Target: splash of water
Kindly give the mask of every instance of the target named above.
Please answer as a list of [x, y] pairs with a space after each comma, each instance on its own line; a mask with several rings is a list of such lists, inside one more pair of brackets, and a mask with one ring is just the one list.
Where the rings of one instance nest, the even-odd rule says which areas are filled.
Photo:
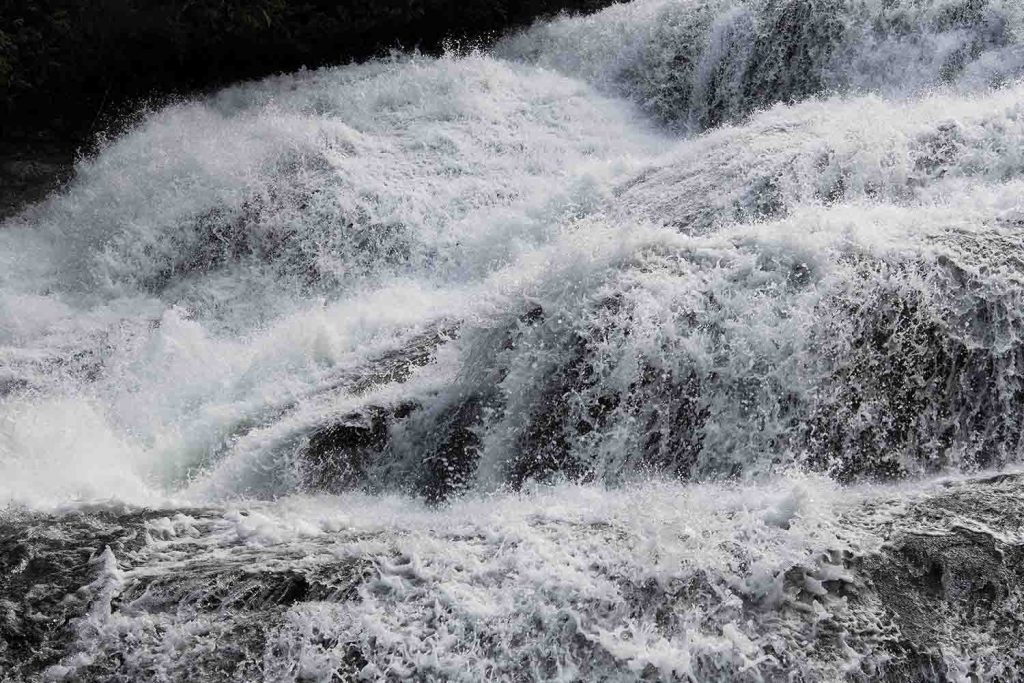
[[[6, 222], [0, 232], [0, 501], [90, 515], [89, 503], [109, 499], [179, 512], [124, 512], [123, 524], [146, 532], [98, 556], [65, 652], [50, 660], [49, 677], [184, 675], [166, 652], [208, 653], [210, 634], [246, 633], [236, 666], [274, 678], [328, 680], [339, 672], [473, 679], [535, 667], [534, 678], [572, 680], [607, 675], [756, 680], [792, 670], [809, 679], [905, 672], [877, 599], [854, 574], [888, 577], [886, 536], [932, 485], [864, 483], [1003, 467], [1019, 462], [1021, 446], [1024, 177], [1023, 15], [1018, 2], [638, 1], [585, 18], [560, 18], [507, 37], [491, 51], [389, 60], [272, 78], [160, 110], [80, 164], [67, 188]], [[941, 651], [918, 662], [944, 674], [1017, 671], [984, 646], [981, 631], [948, 618]], [[134, 653], [116, 676], [96, 653]], [[823, 622], [836, 637], [801, 652]], [[203, 553], [184, 581], [175, 572], [192, 551]], [[555, 635], [524, 644], [536, 623]]]
[[[306, 487], [397, 486], [439, 498], [469, 486], [494, 487], [558, 475], [617, 481], [654, 468], [686, 477], [754, 476], [797, 461], [847, 476], [995, 465], [1015, 459], [1021, 430], [1011, 408], [1020, 397], [1016, 341], [1019, 288], [1014, 266], [1022, 137], [1020, 85], [977, 94], [979, 65], [997, 62], [1011, 72], [1020, 26], [1013, 4], [900, 6], [797, 4], [638, 2], [585, 18], [544, 23], [499, 45], [496, 53], [407, 58], [270, 79], [158, 112], [78, 167], [75, 181], [60, 194], [8, 222], [3, 231], [4, 467], [7, 499], [115, 494], [277, 495]], [[695, 85], [722, 56], [722, 31], [754, 52], [717, 88], [739, 102], [715, 121], [825, 88], [892, 90], [954, 80], [947, 92], [909, 101], [866, 96], [827, 99], [774, 110], [699, 138], [674, 141], [642, 118], [640, 111], [703, 126], [712, 101]], [[863, 60], [884, 53], [878, 41], [904, 45], [903, 71], [879, 70]], [[380, 359], [409, 353], [408, 370], [372, 379]], [[703, 63], [671, 52], [704, 44]], [[642, 90], [667, 75], [655, 88], [670, 99], [655, 104]], [[789, 47], [783, 63], [751, 55]], [[767, 84], [813, 76], [794, 90]], [[950, 49], [971, 57], [948, 70]], [[768, 30], [781, 21], [799, 32]], [[834, 35], [815, 26], [838, 21]]]

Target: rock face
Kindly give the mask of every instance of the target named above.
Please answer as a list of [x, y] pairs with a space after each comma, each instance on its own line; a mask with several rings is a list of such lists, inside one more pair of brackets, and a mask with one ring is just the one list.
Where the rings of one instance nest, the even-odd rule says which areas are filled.
[[897, 92], [942, 84], [993, 84], [1009, 82], [1020, 75], [1024, 63], [1017, 48], [1017, 5], [1003, 0], [894, 0], [880, 4], [839, 0], [705, 0], [698, 2], [647, 2], [615, 7], [581, 21], [550, 21], [500, 43], [501, 54], [529, 59], [576, 74], [635, 101], [644, 110], [667, 126], [695, 132], [729, 123], [777, 103], [791, 103], [829, 91], [874, 90]]
[[[543, 21], [484, 50], [413, 54], [265, 78], [159, 108], [81, 160], [62, 191], [4, 221], [0, 234], [0, 677], [13, 681], [345, 680], [1014, 681], [1022, 676], [1023, 475], [990, 473], [1019, 464], [1024, 450], [1024, 81], [1024, 17], [1019, 0], [639, 0], [587, 16]], [[276, 3], [154, 4], [165, 25], [131, 34], [162, 56], [161, 31], [182, 35], [182, 87], [267, 66], [279, 41], [299, 55], [310, 46], [281, 27], [302, 14], [313, 32], [345, 26], [369, 41], [377, 22], [398, 38], [401, 22], [429, 17], [417, 30], [456, 35], [524, 20], [549, 4], [346, 3]], [[30, 157], [3, 161], [18, 195], [52, 171]], [[20, 24], [18, 41], [61, 47]], [[129, 0], [116, 6], [144, 24]], [[88, 40], [95, 25], [68, 29]], [[222, 20], [245, 29], [218, 34]]]
[[[882, 605], [900, 631], [907, 657], [892, 673], [893, 680], [905, 680], [903, 673], [922, 681], [966, 675], [982, 680], [990, 679], [1009, 680], [1019, 676], [1024, 668], [1024, 652], [1020, 645], [1024, 624], [1018, 609], [1024, 594], [1024, 546], [1021, 535], [1024, 519], [1020, 512], [1021, 481], [1019, 475], [1003, 475], [966, 484], [950, 484], [945, 492], [911, 507], [906, 517], [897, 522], [882, 551], [862, 564]], [[999, 652], [991, 662], [962, 667], [943, 660], [942, 653]]]
[[96, 572], [96, 561], [105, 547], [121, 554], [144, 547], [146, 538], [140, 532], [141, 526], [154, 515], [141, 511], [107, 512], [97, 515], [88, 513], [48, 519], [45, 523], [33, 516], [13, 515], [5, 517], [0, 528], [0, 565], [4, 569], [0, 584], [0, 667], [5, 681], [27, 680], [60, 658], [64, 642], [72, 638], [70, 623], [88, 612], [89, 598], [81, 580]]
[[[1024, 621], [1020, 613], [1024, 568], [1023, 477], [1004, 475], [926, 485], [904, 499], [878, 489], [835, 491], [797, 489], [780, 497], [757, 488], [717, 491], [709, 503], [679, 488], [646, 491], [650, 517], [617, 518], [616, 504], [597, 510], [572, 487], [523, 498], [517, 510], [469, 506], [440, 512], [370, 510], [366, 516], [305, 518], [299, 509], [83, 510], [65, 515], [26, 514], [3, 521], [0, 680], [129, 680], [141, 676], [198, 677], [213, 681], [276, 677], [322, 680], [404, 673], [425, 680], [470, 679], [473, 671], [514, 672], [546, 648], [553, 672], [570, 664], [591, 681], [652, 676], [670, 680], [823, 680], [1015, 680], [1024, 670]], [[666, 503], [691, 519], [732, 525], [745, 546], [720, 546], [658, 517]], [[467, 603], [469, 595], [493, 594], [498, 580], [517, 602], [516, 617], [503, 616], [504, 601]], [[667, 562], [652, 574], [638, 570], [652, 552]], [[731, 506], [737, 494], [748, 502], [746, 511]], [[605, 624], [618, 623], [631, 632], [604, 631]]]

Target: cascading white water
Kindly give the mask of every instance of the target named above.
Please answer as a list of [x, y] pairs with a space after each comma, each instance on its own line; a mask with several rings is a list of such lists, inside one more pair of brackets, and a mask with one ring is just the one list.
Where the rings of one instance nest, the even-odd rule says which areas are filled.
[[[876, 602], [832, 595], [826, 586], [856, 584], [842, 558], [880, 551], [886, 517], [927, 507], [932, 484], [867, 481], [974, 471], [1019, 463], [1024, 435], [1024, 304], [1024, 10], [1017, 1], [637, 0], [587, 18], [557, 18], [501, 40], [493, 49], [433, 58], [413, 56], [272, 78], [162, 109], [79, 164], [70, 185], [0, 228], [0, 497], [13, 515], [140, 506], [183, 509], [145, 519], [146, 539], [126, 571], [105, 554], [84, 594], [93, 604], [49, 678], [186, 677], [180, 657], [209, 657], [210, 640], [246, 632], [243, 676], [327, 681], [345, 671], [425, 678], [628, 679], [640, 676], [771, 681], [788, 670], [807, 680], [881, 675], [898, 657]], [[284, 568], [327, 592], [278, 610], [275, 622], [252, 637], [238, 593], [219, 592], [203, 561], [256, 584]], [[952, 627], [930, 666], [1012, 677], [1021, 655], [986, 650], [980, 631]], [[360, 587], [356, 604], [338, 599], [348, 574], [378, 577]], [[197, 583], [174, 587], [169, 579], [194, 554]], [[122, 659], [122, 669], [107, 668], [97, 653]], [[818, 622], [837, 630], [824, 646]]]
[[[63, 195], [30, 212], [4, 230], [6, 372], [8, 385], [25, 387], [6, 401], [12, 455], [43, 469], [41, 487], [59, 486], [60, 461], [80, 458], [48, 435], [39, 446], [22, 442], [21, 424], [44, 418], [73, 439], [122, 442], [125, 459], [107, 467], [138, 475], [140, 485], [180, 487], [188, 467], [215, 463], [240, 425], [292, 406], [286, 421], [324, 422], [345, 392], [323, 392], [336, 374], [424, 329], [477, 314], [486, 301], [528, 288], [531, 266], [518, 264], [551, 240], [567, 217], [602, 203], [607, 182], [658, 147], [658, 137], [630, 119], [631, 111], [570, 80], [481, 56], [435, 60], [421, 58], [320, 72], [229, 90], [209, 101], [166, 109], [80, 167], [76, 183]], [[33, 495], [19, 478], [10, 478], [12, 495]], [[75, 472], [69, 484], [89, 487], [90, 479]], [[90, 495], [110, 495], [102, 479]], [[82, 415], [95, 415], [90, 425], [81, 426]]]

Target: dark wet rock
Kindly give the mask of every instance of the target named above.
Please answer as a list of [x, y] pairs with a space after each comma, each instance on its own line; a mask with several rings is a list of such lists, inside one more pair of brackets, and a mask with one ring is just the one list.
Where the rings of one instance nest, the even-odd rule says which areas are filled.
[[[389, 405], [369, 404], [311, 432], [301, 457], [302, 481], [309, 490], [334, 492], [361, 488], [374, 491], [398, 489], [438, 504], [465, 491], [471, 485], [477, 469], [484, 424], [504, 409], [496, 387], [508, 369], [486, 362], [479, 365], [488, 377], [463, 377], [446, 394]], [[380, 356], [341, 382], [333, 383], [327, 390], [340, 390], [359, 395], [377, 386], [404, 381], [414, 369], [430, 363], [438, 346], [456, 336], [455, 327], [448, 327], [416, 337], [399, 349]], [[525, 332], [544, 321], [544, 310], [535, 304], [510, 323], [482, 333], [486, 341], [477, 350], [486, 355], [510, 351], [523, 341]], [[561, 470], [569, 465], [556, 457], [552, 470]], [[550, 403], [550, 409], [559, 415], [557, 402]], [[517, 486], [525, 481], [525, 476], [517, 480]]]
[[[742, 77], [743, 106], [749, 111], [755, 111], [778, 102], [794, 102], [822, 91], [826, 86], [825, 72], [834, 53], [845, 36], [846, 28], [842, 19], [848, 5], [842, 0], [791, 0], [767, 5], [768, 10], [760, 20], [760, 28], [751, 48], [748, 66]], [[740, 112], [731, 112], [709, 105], [703, 127], [719, 123]]]
[[400, 349], [387, 352], [377, 357], [367, 366], [359, 371], [358, 376], [354, 377], [350, 385], [350, 391], [357, 394], [365, 393], [376, 386], [406, 381], [414, 370], [429, 363], [440, 346], [453, 338], [457, 332], [457, 325], [447, 325], [414, 337]]
[[479, 456], [480, 440], [474, 429], [481, 421], [487, 408], [488, 399], [477, 394], [453, 403], [440, 411], [439, 415], [429, 421], [436, 427], [438, 436], [425, 452], [417, 489], [429, 502], [439, 503], [470, 488]]
[[[392, 405], [367, 405], [311, 432], [302, 451], [300, 468], [303, 487], [312, 491], [336, 492], [373, 486], [379, 469], [388, 463], [391, 442], [390, 431], [395, 425], [404, 421], [420, 407], [416, 402], [400, 402]], [[400, 348], [382, 354], [357, 370], [348, 373], [322, 388], [322, 392], [344, 392], [356, 396], [367, 393], [375, 387], [406, 381], [413, 371], [431, 362], [438, 347], [451, 339], [457, 332], [453, 325], [416, 336]]]
[[[676, 372], [651, 359], [617, 356], [631, 335], [631, 313], [617, 296], [594, 302], [586, 330], [565, 327], [562, 316], [536, 307], [509, 326], [479, 338], [476, 353], [485, 358], [491, 374], [471, 386], [497, 388], [489, 394], [465, 388], [455, 399], [461, 410], [455, 442], [472, 446], [456, 450], [474, 459], [478, 433], [462, 426], [471, 415], [481, 433], [503, 430], [514, 437], [508, 459], [500, 465], [502, 480], [515, 490], [530, 482], [548, 482], [558, 480], [619, 482], [640, 472], [670, 473], [681, 478], [695, 477], [697, 460], [703, 444], [702, 430], [710, 413], [701, 395], [702, 381], [694, 371]], [[600, 451], [601, 440], [627, 422], [640, 436], [634, 452], [624, 452], [611, 464], [590, 454]], [[616, 373], [619, 362], [632, 379], [628, 386], [609, 385], [609, 375]], [[517, 380], [523, 379], [523, 367], [536, 367], [526, 385], [503, 386], [513, 369]], [[509, 401], [515, 401], [515, 417], [509, 419]]]
[[25, 378], [8, 376], [7, 377], [0, 375], [0, 398], [16, 393], [28, 388], [29, 382]]
[[1004, 9], [986, 0], [940, 3], [893, 0], [880, 8], [845, 0], [781, 0], [774, 2], [703, 3], [685, 6], [685, 12], [670, 4], [665, 7], [636, 59], [619, 74], [622, 89], [657, 119], [671, 127], [699, 131], [744, 119], [750, 114], [779, 103], [790, 103], [850, 86], [847, 66], [871, 58], [872, 48], [883, 54], [888, 44], [913, 45], [921, 51], [919, 72], [937, 81], [955, 82], [982, 54], [995, 55], [1013, 41], [1010, 17]]
[[203, 613], [274, 612], [301, 602], [314, 601], [342, 602], [356, 597], [355, 590], [367, 578], [369, 565], [365, 562], [342, 563], [304, 573], [290, 568], [275, 570], [252, 567], [240, 562], [215, 562], [207, 559], [185, 562], [188, 580], [183, 582], [179, 576], [142, 577], [130, 583], [113, 604], [114, 610], [143, 611], [152, 614], [169, 611]]
[[[190, 619], [198, 628], [178, 637], [195, 639], [190, 658], [173, 663], [173, 680], [191, 679], [225, 681], [258, 674], [269, 632], [280, 625], [280, 614], [293, 605], [308, 601], [344, 602], [355, 598], [355, 589], [367, 579], [370, 565], [366, 560], [317, 564], [302, 572], [289, 566], [258, 566], [259, 553], [238, 549], [237, 553], [211, 558], [200, 543], [219, 520], [219, 514], [203, 510], [101, 510], [64, 515], [8, 514], [0, 519], [0, 677], [6, 683], [43, 680], [42, 674], [75, 650], [79, 625], [98, 596], [89, 587], [99, 569], [98, 558], [108, 549], [115, 554], [119, 571], [129, 572], [163, 542], [178, 535], [185, 539], [180, 564], [175, 571], [147, 573], [127, 579], [111, 602], [111, 614], [147, 614], [152, 621]], [[133, 676], [122, 672], [125, 662], [119, 656], [101, 656], [76, 669], [68, 681], [131, 680]], [[126, 643], [138, 638], [160, 637], [158, 632], [123, 633]], [[301, 554], [287, 554], [279, 559], [296, 561]]]
[[100, 656], [61, 679], [67, 683], [127, 683], [159, 677], [174, 681], [205, 681], [229, 683], [238, 681], [261, 680], [263, 673], [262, 661], [267, 637], [277, 623], [263, 614], [254, 614], [227, 621], [204, 634], [196, 636], [188, 643], [194, 646], [187, 657], [181, 657], [168, 664], [155, 656], [152, 663], [142, 667], [136, 666], [131, 673], [124, 672], [125, 664], [121, 655]]
[[[1020, 536], [1022, 526], [1021, 499], [1024, 487], [1019, 474], [950, 484], [949, 493], [924, 500], [901, 516], [881, 553], [864, 559], [861, 571], [867, 576], [884, 610], [898, 627], [906, 653], [903, 662], [895, 662], [889, 680], [949, 680], [954, 674], [981, 677], [987, 672], [977, 659], [968, 672], [953, 672], [941, 655], [950, 654], [967, 659], [975, 658], [980, 642], [988, 642], [999, 654], [999, 662], [989, 661], [990, 666], [1003, 667], [1006, 673], [999, 680], [1012, 680], [1024, 670], [1024, 653], [1018, 645], [1024, 638], [1024, 619], [1018, 607], [1024, 596], [1024, 544]], [[919, 531], [918, 525], [932, 528]]]
[[[289, 660], [281, 635], [288, 611], [310, 605], [358, 603], [362, 595], [389, 591], [398, 579], [428, 593], [447, 590], [419, 567], [400, 534], [364, 557], [335, 552], [336, 544], [384, 543], [386, 532], [360, 536], [344, 529], [299, 541], [229, 542], [223, 515], [213, 511], [107, 511], [66, 515], [21, 514], [5, 517], [0, 527], [0, 598], [3, 602], [0, 660], [6, 681], [37, 681], [46, 668], [74, 654], [80, 618], [97, 598], [88, 588], [99, 569], [94, 560], [108, 547], [114, 551], [123, 582], [111, 601], [111, 616], [137, 625], [109, 630], [91, 663], [79, 666], [68, 680], [127, 680], [143, 671], [179, 680], [225, 681], [295, 675], [274, 668]], [[756, 668], [762, 679], [817, 680], [807, 662], [852, 661], [847, 680], [928, 681], [956, 680], [962, 674], [1013, 681], [1024, 668], [1024, 620], [1017, 607], [1024, 596], [1023, 481], [1020, 475], [953, 481], [883, 513], [852, 507], [840, 526], [852, 534], [877, 533], [878, 549], [861, 551], [837, 550], [793, 560], [771, 592], [704, 571], [669, 581], [619, 574], [596, 557], [588, 572], [619, 587], [621, 619], [647, 624], [664, 636], [695, 629], [714, 634], [725, 624], [755, 622], [778, 636]], [[589, 671], [627, 673], [626, 663], [552, 614], [545, 631]], [[342, 676], [355, 676], [375, 658], [374, 641], [345, 643], [314, 630], [302, 636], [319, 648], [345, 652]], [[701, 677], [743, 680], [746, 674], [711, 652], [695, 651], [692, 665]], [[478, 640], [482, 648], [502, 648], [503, 656], [523, 652], [522, 666], [545, 670], [546, 662], [530, 660], [529, 633], [519, 642]], [[623, 543], [622, 531], [609, 524], [583, 525], [573, 535], [600, 543]], [[483, 538], [451, 536], [438, 529], [438, 541], [476, 549]], [[573, 606], [582, 614], [600, 614], [612, 606], [596, 597]], [[188, 657], [159, 657], [166, 647], [190, 653]], [[538, 526], [575, 523], [537, 519]], [[793, 643], [801, 643], [801, 659], [794, 659]], [[743, 558], [742, 546], [728, 550]], [[735, 567], [741, 577], [752, 568]], [[856, 664], [856, 656], [875, 653]]]
[[[1018, 646], [1024, 636], [1024, 620], [1017, 607], [1024, 596], [1024, 545], [1019, 534], [1022, 528], [1021, 499], [1024, 487], [1020, 474], [951, 483], [945, 493], [926, 496], [882, 524], [880, 549], [862, 554], [831, 552], [790, 568], [783, 577], [781, 597], [750, 596], [738, 591], [742, 606], [723, 601], [723, 596], [737, 593], [737, 587], [717, 586], [714, 577], [698, 574], [685, 583], [660, 584], [653, 581], [626, 587], [635, 601], [636, 615], [649, 617], [666, 632], [671, 632], [676, 606], [707, 605], [708, 628], [731, 618], [744, 619], [775, 612], [780, 623], [820, 660], [862, 656], [861, 668], [852, 668], [846, 680], [924, 681], [981, 680], [994, 675], [996, 680], [1014, 680], [1024, 668], [1024, 651]], [[760, 672], [767, 679], [816, 680], [809, 672], [803, 671], [780, 650], [773, 661], [763, 662]], [[852, 531], [862, 523], [854, 515], [846, 521]]]
[[730, 13], [716, 14], [713, 5], [693, 7], [685, 16], [672, 18], [681, 24], [670, 45], [657, 41], [651, 45], [649, 55], [621, 76], [649, 112], [666, 124], [701, 130], [739, 119], [750, 113], [780, 102], [793, 102], [821, 92], [827, 87], [828, 70], [834, 55], [849, 38], [845, 22], [851, 12], [850, 4], [839, 0], [785, 0], [779, 2], [741, 7]]
[[72, 637], [70, 624], [85, 613], [89, 606], [88, 596], [77, 591], [94, 571], [94, 560], [108, 547], [120, 554], [136, 551], [146, 544], [142, 526], [149, 520], [166, 513], [127, 510], [120, 512], [106, 510], [94, 513], [86, 511], [48, 518], [26, 513], [0, 513], [0, 681], [28, 680], [31, 672], [38, 672], [58, 660]]
[[[691, 373], [680, 378], [648, 366], [643, 374], [640, 389], [634, 400], [637, 417], [644, 421], [645, 438], [643, 444], [642, 468], [660, 472], [670, 472], [681, 478], [691, 477], [696, 471], [698, 457], [703, 447], [703, 428], [710, 414], [708, 406], [701, 400], [700, 381], [696, 373]], [[655, 396], [669, 396], [669, 401], [656, 402], [651, 399]]]
[[[1002, 334], [1009, 340], [1017, 323], [1012, 312], [1021, 293], [1009, 289], [995, 297], [979, 294], [979, 279], [985, 275], [973, 264], [975, 248], [981, 252], [993, 247], [980, 242], [959, 259], [941, 256], [935, 264], [863, 264], [877, 275], [874, 286], [856, 289], [855, 297], [844, 291], [827, 303], [835, 306], [818, 333], [822, 341], [846, 334], [845, 351], [805, 423], [808, 448], [840, 477], [846, 479], [864, 475], [887, 478], [906, 474], [907, 469], [933, 469], [953, 465], [984, 468], [998, 466], [1014, 459], [1019, 444], [1024, 440], [1024, 422], [1015, 408], [1024, 400], [1024, 387], [1017, 369], [1024, 366], [1024, 348], [1016, 343], [1002, 344], [996, 341]], [[944, 292], [943, 297], [908, 284], [919, 274]], [[1018, 251], [1019, 244], [1005, 244], [1008, 255]], [[875, 416], [871, 421], [857, 420], [857, 414]], [[845, 319], [858, 321], [852, 330]]]
[[389, 448], [389, 428], [394, 421], [406, 418], [415, 408], [415, 404], [402, 404], [394, 407], [369, 406], [361, 412], [353, 413], [313, 432], [310, 436], [302, 458], [302, 478], [304, 488], [312, 491], [337, 492], [359, 488], [369, 483], [375, 466], [379, 468]]
[[[891, 479], [949, 468], [977, 469], [998, 467], [1015, 460], [1024, 436], [1024, 421], [1018, 408], [1024, 401], [1024, 348], [1018, 342], [1024, 322], [1018, 315], [1024, 291], [1012, 280], [994, 290], [989, 271], [1019, 274], [1020, 237], [1011, 231], [995, 230], [934, 236], [939, 255], [929, 253], [930, 244], [895, 260], [868, 254], [837, 254], [832, 265], [814, 267], [798, 259], [757, 256], [757, 277], [766, 283], [763, 302], [782, 311], [764, 323], [786, 339], [786, 316], [809, 297], [815, 302], [790, 350], [750, 339], [745, 322], [717, 301], [719, 284], [697, 284], [708, 289], [657, 315], [674, 333], [636, 340], [645, 333], [643, 300], [624, 296], [557, 304], [573, 307], [562, 315], [555, 306], [523, 323], [472, 337], [472, 359], [488, 371], [459, 385], [455, 401], [485, 401], [487, 418], [474, 432], [474, 438], [499, 434], [503, 482], [517, 489], [529, 481], [571, 480], [615, 483], [651, 470], [683, 479], [730, 478], [756, 457], [792, 459], [845, 481]], [[680, 263], [654, 262], [643, 266], [685, 285], [700, 255], [685, 253]], [[447, 414], [437, 410], [436, 433], [448, 430]], [[741, 364], [726, 350], [733, 344], [747, 354]], [[749, 449], [751, 455], [732, 459], [733, 449]], [[493, 396], [480, 397], [490, 387], [497, 388]], [[825, 279], [819, 271], [840, 274]]]
[[[513, 487], [519, 488], [528, 480], [546, 480], [562, 473], [579, 480], [586, 476], [586, 471], [573, 461], [570, 455], [570, 440], [574, 430], [570, 422], [572, 409], [564, 397], [586, 385], [590, 373], [584, 348], [578, 348], [563, 365], [552, 369], [532, 406], [532, 412], [518, 440], [515, 459], [508, 465], [508, 478]], [[598, 401], [591, 409], [595, 418], [599, 420], [606, 406]]]

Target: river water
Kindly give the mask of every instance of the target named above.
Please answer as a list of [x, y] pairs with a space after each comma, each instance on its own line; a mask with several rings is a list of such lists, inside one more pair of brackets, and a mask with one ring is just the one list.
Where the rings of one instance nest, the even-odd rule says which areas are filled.
[[[1016, 471], [1024, 432], [1024, 6], [1015, 0], [636, 0], [587, 17], [556, 17], [482, 48], [433, 57], [413, 55], [270, 78], [157, 110], [77, 164], [72, 182], [0, 228], [0, 500], [7, 582], [0, 594], [2, 680], [878, 680], [1015, 680], [1022, 665], [1017, 587], [970, 582], [996, 571], [972, 551], [940, 563], [926, 537], [968, 527], [1001, 548], [1021, 541], [1017, 483], [992, 471]], [[918, 541], [899, 562], [886, 553], [907, 533]], [[919, 570], [925, 587], [898, 589], [900, 572]], [[968, 581], [954, 608], [926, 607]]]

